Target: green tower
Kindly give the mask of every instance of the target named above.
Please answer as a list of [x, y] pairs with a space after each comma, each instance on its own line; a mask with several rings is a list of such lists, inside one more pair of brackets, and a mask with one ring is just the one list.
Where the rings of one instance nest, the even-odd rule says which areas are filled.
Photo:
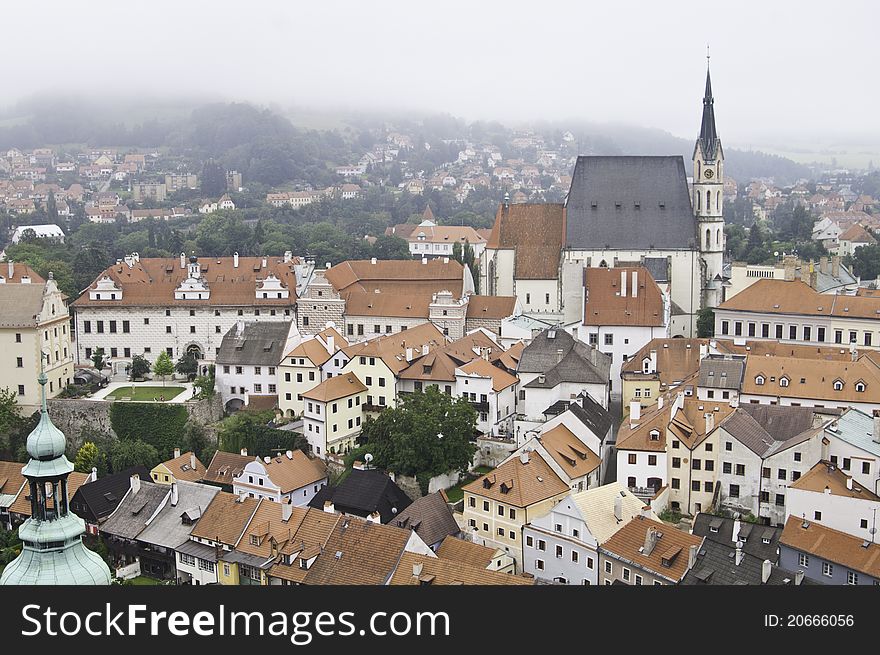
[[52, 422], [48, 415], [45, 386], [47, 381], [45, 373], [41, 372], [40, 377], [42, 404], [40, 421], [27, 439], [27, 450], [30, 457], [22, 472], [28, 481], [32, 515], [19, 527], [19, 536], [22, 542], [22, 553], [6, 567], [0, 580], [0, 585], [108, 585], [111, 581], [110, 570], [100, 556], [86, 548], [82, 541], [85, 528], [84, 520], [69, 511], [67, 480], [74, 467], [65, 456], [66, 442], [65, 436]]

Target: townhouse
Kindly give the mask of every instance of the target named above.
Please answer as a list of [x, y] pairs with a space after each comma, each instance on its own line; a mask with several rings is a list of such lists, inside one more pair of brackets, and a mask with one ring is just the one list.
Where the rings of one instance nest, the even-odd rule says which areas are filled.
[[677, 338], [654, 338], [620, 365], [621, 391], [621, 404], [625, 418], [628, 413], [631, 402], [637, 399], [643, 408], [653, 404], [660, 395], [677, 386], [699, 370], [701, 359], [709, 352], [709, 339]]
[[805, 577], [816, 583], [834, 585], [880, 585], [880, 545], [799, 517], [792, 516], [787, 519], [779, 544], [779, 565], [791, 570], [802, 571]]
[[398, 389], [400, 393], [410, 393], [423, 390], [430, 386], [435, 386], [444, 393], [460, 395], [458, 388], [457, 369], [479, 358], [491, 360], [500, 356], [505, 351], [496, 335], [484, 329], [478, 329], [470, 332], [461, 338], [444, 344], [436, 348], [428, 348], [427, 352], [414, 353], [414, 359], [398, 376]]
[[351, 344], [331, 325], [312, 337], [307, 337], [282, 357], [278, 367], [278, 408], [285, 416], [292, 417], [302, 415], [304, 407], [302, 394], [312, 389], [322, 382], [339, 373], [348, 362], [348, 357], [343, 350]]
[[248, 456], [246, 447], [238, 453], [233, 453], [220, 450], [216, 450], [202, 478], [203, 483], [220, 487], [223, 491], [232, 492], [234, 478], [238, 476], [247, 464], [254, 459]]
[[460, 397], [468, 399], [477, 411], [476, 429], [481, 433], [495, 437], [512, 435], [516, 403], [517, 377], [481, 358], [477, 358], [455, 370], [456, 384], [456, 392]]
[[171, 459], [157, 464], [150, 472], [150, 477], [153, 482], [158, 484], [169, 485], [177, 481], [200, 482], [204, 476], [206, 469], [191, 450], [182, 454], [180, 448], [175, 448]]
[[501, 549], [487, 547], [473, 542], [467, 539], [447, 536], [436, 550], [437, 556], [444, 559], [456, 561], [489, 570], [505, 573], [514, 573], [515, 561]]
[[311, 507], [328, 512], [363, 518], [369, 521], [385, 524], [395, 523], [397, 517], [409, 507], [413, 502], [388, 474], [379, 470], [366, 468], [359, 462], [355, 462], [353, 468], [345, 478], [335, 486], [326, 486], [309, 503]]
[[441, 490], [416, 499], [392, 520], [391, 524], [404, 529], [412, 529], [436, 553], [446, 539], [460, 540], [456, 538], [462, 533], [454, 516], [445, 492]]
[[99, 478], [94, 468], [87, 484], [82, 484], [70, 498], [70, 510], [85, 521], [87, 534], [98, 535], [100, 525], [118, 506], [129, 489], [131, 475], [137, 474], [143, 479], [148, 479], [150, 475], [149, 470], [142, 466], [138, 466]]
[[439, 557], [428, 557], [420, 554], [405, 551], [388, 583], [390, 585], [464, 585], [531, 585], [535, 584], [534, 580], [525, 577], [498, 572]]
[[[362, 383], [356, 374], [350, 371], [328, 379], [302, 394], [304, 406], [302, 415], [303, 423], [302, 432], [308, 441], [310, 453], [318, 457], [325, 458], [329, 455], [345, 454], [355, 447], [368, 406], [372, 406], [372, 398], [369, 392], [371, 388]], [[380, 407], [385, 405], [383, 396], [380, 401]]]
[[[463, 251], [466, 246], [470, 246], [476, 259], [481, 256], [486, 244], [486, 239], [471, 226], [454, 226], [438, 225], [432, 218], [427, 217], [416, 226], [396, 226], [390, 229], [395, 234], [407, 240], [410, 252], [413, 257], [452, 257], [454, 244], [458, 243]], [[394, 228], [413, 227], [405, 237]]]
[[[585, 450], [569, 439], [574, 438], [591, 453], [595, 454], [598, 461], [595, 478], [598, 482], [605, 480], [612, 451], [614, 421], [609, 411], [593, 399], [589, 394], [582, 392], [569, 402], [564, 401], [556, 404], [552, 411], [545, 414], [546, 422], [535, 431], [540, 441], [545, 439], [547, 433], [557, 431], [558, 428], [565, 428], [565, 432], [558, 432], [549, 439], [554, 446], [567, 446], [562, 448], [563, 455], [569, 460], [574, 453], [581, 460], [589, 459]], [[558, 439], [564, 435], [565, 440]]]
[[299, 450], [289, 450], [274, 457], [266, 456], [262, 458], [256, 457], [243, 466], [240, 472], [232, 478], [233, 491], [236, 495], [267, 499], [279, 503], [287, 503], [297, 506], [307, 505], [328, 481], [329, 475], [327, 468], [320, 460], [312, 459]]
[[880, 495], [878, 487], [880, 483], [880, 417], [877, 410], [873, 410], [871, 415], [857, 409], [848, 409], [825, 425], [824, 438], [829, 442], [821, 459], [828, 461], [853, 478], [854, 482]]

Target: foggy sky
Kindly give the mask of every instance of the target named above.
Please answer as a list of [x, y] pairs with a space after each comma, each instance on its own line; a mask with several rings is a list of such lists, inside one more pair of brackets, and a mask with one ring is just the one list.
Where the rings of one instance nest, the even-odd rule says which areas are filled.
[[873, 2], [761, 1], [730, 2], [657, 0], [650, 2], [471, 1], [215, 0], [93, 0], [36, 2], [18, 0], [4, 4], [2, 106], [37, 92], [86, 91], [90, 94], [208, 95], [235, 100], [317, 107], [416, 109], [447, 112], [469, 119], [492, 119], [504, 122], [563, 119], [624, 122], [664, 129], [690, 139], [698, 131], [709, 41], [716, 116], [720, 135], [728, 146], [746, 147], [770, 140], [848, 135], [877, 136], [876, 49], [873, 32], [880, 10]]

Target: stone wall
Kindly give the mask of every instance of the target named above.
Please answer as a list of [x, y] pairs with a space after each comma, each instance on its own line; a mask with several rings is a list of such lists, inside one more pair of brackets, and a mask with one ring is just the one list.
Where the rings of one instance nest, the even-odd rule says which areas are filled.
[[[107, 433], [116, 438], [111, 426], [110, 411], [113, 401], [95, 401], [91, 400], [54, 398], [48, 400], [48, 409], [53, 422], [66, 436], [69, 448], [76, 450], [81, 446], [80, 439], [83, 428], [95, 431]], [[223, 415], [221, 398], [219, 394], [215, 394], [214, 398], [184, 403], [190, 419], [203, 424], [213, 423], [221, 419]], [[209, 435], [214, 435], [214, 431], [209, 430]]]
[[478, 449], [475, 455], [475, 466], [486, 466], [494, 469], [516, 449], [516, 445], [514, 441], [510, 440], [505, 440], [493, 439], [485, 437], [479, 437], [477, 440]]
[[[458, 483], [462, 476], [457, 472], [453, 471], [448, 473], [439, 475], [434, 477], [429, 481], [428, 494], [434, 493], [442, 489], [444, 490], [453, 487]], [[415, 477], [400, 475], [393, 476], [396, 483], [408, 496], [414, 500], [423, 496], [418, 481]]]

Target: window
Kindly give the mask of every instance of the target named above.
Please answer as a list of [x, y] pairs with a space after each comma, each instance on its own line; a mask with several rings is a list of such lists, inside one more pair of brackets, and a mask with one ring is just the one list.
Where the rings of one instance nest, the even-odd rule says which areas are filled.
[[811, 339], [811, 327], [809, 326], [804, 326], [803, 329], [803, 340], [806, 341], [810, 341]]
[[610, 561], [606, 561], [605, 564], [605, 571], [608, 575], [612, 573], [612, 564]]
[[706, 481], [704, 484], [704, 492], [709, 493], [713, 492], [713, 485], [711, 481]]
[[729, 333], [729, 321], [725, 320], [721, 322], [721, 331], [723, 335], [728, 335]]
[[797, 326], [791, 325], [793, 326], [789, 326], [789, 339], [792, 340], [796, 340], [797, 338]]
[[525, 539], [526, 545], [528, 547], [533, 547], [533, 537], [529, 535], [527, 535]]
[[677, 440], [673, 440], [672, 443], [672, 448], [675, 449], [679, 449], [680, 445], [680, 442]]
[[769, 327], [770, 327], [768, 323], [763, 323], [762, 326], [761, 334], [762, 338], [769, 338]]
[[578, 563], [579, 559], [579, 555], [577, 551], [576, 550], [572, 550], [571, 555], [571, 561], [574, 563]]
[[555, 549], [556, 557], [559, 559], [563, 558], [564, 552], [563, 546], [561, 545], [556, 545]]
[[483, 511], [485, 512], [489, 512], [490, 510], [490, 503], [487, 501], [483, 501]]
[[170, 326], [166, 326], [166, 332], [167, 334], [171, 334], [172, 330], [171, 326], [169, 325]]
[[18, 384], [18, 395], [20, 396], [24, 396], [25, 394], [25, 386], [20, 384], [19, 386]]
[[701, 470], [702, 463], [700, 459], [693, 459], [692, 462], [692, 469], [695, 470]]
[[722, 465], [722, 472], [725, 474], [731, 474], [732, 472], [732, 464], [729, 462], [723, 462]]
[[672, 489], [680, 489], [680, 479], [676, 478], [672, 478], [671, 481], [671, 485]]
[[543, 571], [544, 569], [544, 561], [540, 559], [536, 559], [535, 562], [535, 566], [537, 570], [539, 570]]
[[862, 473], [865, 474], [870, 474], [870, 470], [871, 468], [870, 462], [865, 461], [867, 462], [862, 462]]
[[739, 476], [745, 476], [745, 465], [743, 464], [736, 464], [736, 475]]
[[801, 454], [800, 452], [796, 452], [793, 454], [793, 458], [795, 462], [800, 462], [802, 461]]
[[828, 562], [822, 562], [822, 574], [828, 577], [832, 577], [833, 573], [833, 565]]
[[701, 487], [700, 482], [693, 479], [691, 487], [692, 491], [699, 492]]
[[729, 497], [732, 498], [739, 498], [739, 492], [740, 490], [739, 485], [731, 484], [729, 487]]
[[562, 525], [557, 523], [554, 526], [554, 528], [555, 532], [560, 533], [562, 533]]
[[858, 573], [851, 571], [847, 571], [847, 585], [858, 585]]
[[546, 542], [543, 540], [539, 539], [537, 543], [538, 543], [538, 550], [541, 551], [545, 551], [546, 549]]
[[655, 455], [648, 455], [648, 464], [651, 466], [656, 466], [657, 462], [657, 456]]
[[705, 460], [704, 465], [704, 470], [709, 471], [714, 471], [714, 461], [712, 460]]
[[195, 334], [196, 332], [196, 328], [193, 324], [193, 326], [190, 326], [190, 332], [191, 334]]
[[681, 458], [677, 457], [673, 457], [672, 460], [672, 468], [680, 468], [681, 462]]
[[737, 320], [734, 324], [734, 332], [735, 336], [741, 336], [742, 334], [742, 322], [738, 321]]
[[130, 333], [130, 321], [128, 320], [123, 320], [122, 323], [122, 329], [123, 333]]
[[191, 566], [195, 566], [196, 562], [195, 557], [191, 555], [184, 553], [180, 553], [180, 559], [181, 563], [187, 565]]
[[604, 344], [608, 346], [613, 345], [613, 334], [609, 333], [606, 333], [604, 337]]
[[757, 336], [756, 335], [756, 323], [748, 323], [748, 336], [753, 337]]
[[597, 345], [598, 341], [598, 334], [596, 333], [590, 333], [588, 336], [588, 341], [589, 345], [593, 345], [593, 346]]
[[631, 453], [629, 454], [628, 455], [628, 464], [633, 465], [637, 464], [637, 454], [635, 453]]
[[804, 567], [809, 567], [809, 556], [803, 553], [798, 553], [798, 565]]
[[641, 575], [637, 574], [635, 576], [635, 585], [640, 586], [643, 584], [643, 579]]
[[860, 528], [863, 529], [867, 529], [868, 527], [868, 523], [867, 519], [861, 519], [860, 522]]
[[847, 457], [843, 458], [843, 463], [841, 468], [844, 470], [849, 471], [851, 467], [851, 459]]
[[775, 504], [778, 506], [784, 506], [784, 495], [782, 494], [776, 494], [775, 499]]
[[23, 368], [23, 358], [21, 357], [17, 357], [16, 360], [16, 364], [17, 368]]
[[516, 520], [516, 510], [512, 508], [509, 508], [509, 518], [512, 520]]

